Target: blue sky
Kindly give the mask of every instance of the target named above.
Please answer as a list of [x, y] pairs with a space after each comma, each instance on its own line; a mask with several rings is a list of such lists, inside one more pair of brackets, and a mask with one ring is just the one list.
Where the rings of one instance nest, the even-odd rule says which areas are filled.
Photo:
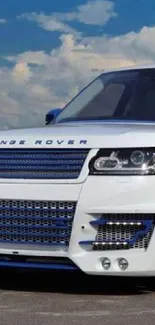
[[44, 124], [44, 116], [47, 110], [53, 107], [63, 107], [65, 103], [102, 70], [108, 68], [145, 63], [155, 62], [155, 0], [148, 0], [55, 0], [6, 0], [1, 2], [0, 7], [0, 110], [1, 117], [0, 122], [0, 128], [17, 127], [40, 125]]
[[[1, 42], [0, 51], [1, 55], [5, 55], [17, 53], [29, 50], [30, 49], [35, 51], [44, 49], [47, 51], [51, 51], [51, 36], [52, 38], [52, 47], [59, 45], [58, 33], [56, 32], [51, 35], [51, 33], [39, 28], [33, 22], [29, 22], [22, 20], [17, 20], [16, 17], [25, 13], [38, 12], [43, 12], [47, 15], [57, 12], [67, 12], [74, 11], [77, 6], [87, 3], [83, 0], [59, 0], [55, 1], [47, 0], [29, 0], [25, 1], [19, 0], [7, 0], [1, 1], [0, 8], [0, 13], [1, 17], [7, 20], [8, 24], [1, 25], [0, 32], [0, 39], [4, 41]], [[154, 26], [155, 22], [155, 1], [153, 0], [145, 1], [147, 0], [114, 0], [115, 10], [117, 13], [118, 17], [109, 21], [105, 26], [96, 26], [81, 24], [73, 21], [69, 23], [80, 31], [84, 32], [86, 36], [95, 35], [100, 35], [104, 33], [108, 35], [118, 35], [126, 33], [132, 30], [137, 31], [145, 25], [148, 26]]]

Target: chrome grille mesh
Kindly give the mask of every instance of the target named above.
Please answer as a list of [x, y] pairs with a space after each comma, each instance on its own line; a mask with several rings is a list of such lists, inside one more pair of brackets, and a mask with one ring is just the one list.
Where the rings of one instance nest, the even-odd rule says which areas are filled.
[[74, 179], [78, 178], [88, 153], [88, 150], [82, 149], [0, 149], [0, 178], [29, 179]]
[[[147, 249], [154, 229], [155, 219], [155, 214], [104, 214], [100, 220], [106, 220], [109, 224], [98, 224], [97, 229], [97, 234], [93, 246], [93, 250], [111, 250], [128, 249], [132, 249], [136, 248], [141, 249]], [[132, 240], [137, 233], [146, 228], [142, 225], [140, 226], [137, 224], [141, 221], [152, 221], [152, 225], [149, 230], [146, 234], [138, 237], [131, 245], [129, 244], [125, 246], [122, 242], [125, 242], [129, 240]], [[132, 223], [134, 219], [134, 224]], [[105, 243], [104, 244], [99, 243]]]
[[72, 224], [75, 212], [76, 206], [76, 202], [56, 201], [51, 201], [9, 200], [0, 200], [0, 242], [5, 243], [11, 243], [30, 244], [67, 246], [69, 245], [70, 236], [71, 234]]

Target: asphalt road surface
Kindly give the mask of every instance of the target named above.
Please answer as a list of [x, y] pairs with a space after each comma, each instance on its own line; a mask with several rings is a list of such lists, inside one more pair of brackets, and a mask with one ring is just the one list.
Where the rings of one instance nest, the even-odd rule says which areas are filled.
[[27, 272], [23, 271], [18, 272], [14, 270], [0, 270], [0, 325], [80, 325], [113, 325], [111, 324], [120, 325], [146, 325], [144, 324], [153, 325], [155, 322], [155, 279], [146, 280], [144, 279], [120, 279], [88, 277], [80, 273], [75, 274], [58, 272]]

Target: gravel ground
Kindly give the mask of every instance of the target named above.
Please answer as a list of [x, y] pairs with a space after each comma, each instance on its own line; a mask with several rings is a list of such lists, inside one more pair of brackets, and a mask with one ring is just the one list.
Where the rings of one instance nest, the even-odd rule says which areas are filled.
[[70, 325], [74, 324], [81, 325], [113, 325], [129, 325], [127, 324], [137, 325], [154, 324], [155, 316], [155, 279], [122, 279], [89, 277], [82, 274], [63, 273], [55, 272], [35, 272], [8, 270], [0, 270], [0, 325]]

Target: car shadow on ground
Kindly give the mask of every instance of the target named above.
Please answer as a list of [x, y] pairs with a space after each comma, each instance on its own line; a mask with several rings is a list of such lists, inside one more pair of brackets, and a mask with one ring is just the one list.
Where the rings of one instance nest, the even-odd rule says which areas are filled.
[[133, 295], [148, 294], [153, 291], [155, 291], [155, 278], [146, 279], [140, 278], [125, 278], [103, 277], [90, 276], [86, 275], [81, 272], [74, 272], [54, 271], [30, 271], [26, 270], [6, 269], [0, 269], [0, 290], [28, 291], [29, 292], [49, 292], [53, 293], [74, 294], [78, 294], [87, 295], [91, 294], [100, 295]]

